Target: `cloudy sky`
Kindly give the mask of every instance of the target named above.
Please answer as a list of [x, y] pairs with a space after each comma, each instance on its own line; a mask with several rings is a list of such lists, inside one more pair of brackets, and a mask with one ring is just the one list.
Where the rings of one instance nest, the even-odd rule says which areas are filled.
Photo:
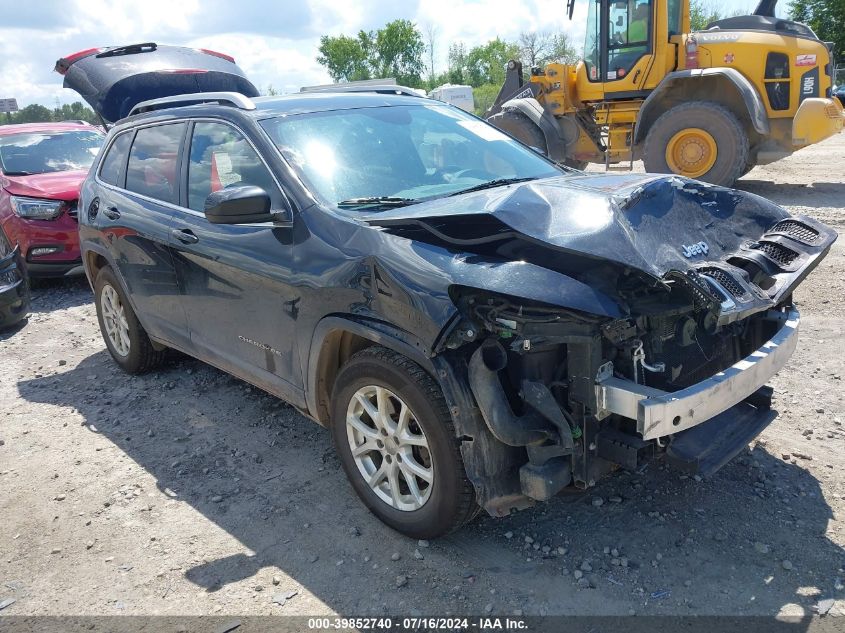
[[[587, 0], [579, 0], [572, 23], [564, 17], [564, 0], [343, 0], [158, 0], [0, 0], [0, 98], [17, 98], [20, 108], [33, 102], [51, 106], [78, 100], [74, 92], [61, 88], [61, 77], [52, 71], [56, 59], [86, 48], [151, 41], [214, 49], [231, 54], [262, 92], [270, 85], [282, 92], [296, 91], [302, 86], [331, 81], [315, 60], [320, 35], [350, 34], [378, 28], [390, 20], [401, 18], [413, 20], [421, 30], [432, 24], [437, 32], [435, 51], [442, 71], [449, 43], [462, 40], [470, 47], [498, 37], [515, 39], [520, 32], [535, 29], [564, 31], [580, 43], [583, 38]], [[758, 0], [716, 0], [712, 3], [723, 8], [753, 10]]]

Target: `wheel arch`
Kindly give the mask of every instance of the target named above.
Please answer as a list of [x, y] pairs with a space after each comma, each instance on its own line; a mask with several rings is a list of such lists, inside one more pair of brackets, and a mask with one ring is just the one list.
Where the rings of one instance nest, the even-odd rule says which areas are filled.
[[[132, 293], [128, 291], [128, 286], [118, 266], [114, 265], [106, 250], [89, 246], [83, 250], [83, 266], [92, 291], [96, 292], [95, 284], [97, 277], [102, 269], [106, 267], [110, 268], [121, 286], [121, 290], [142, 327], [146, 328], [145, 317], [139, 313], [133, 299]], [[165, 346], [160, 342], [151, 338], [150, 341], [154, 349], [158, 351], [165, 349]]]
[[[85, 252], [84, 261], [84, 268], [90, 285], [93, 291], [96, 279], [100, 271], [105, 267], [111, 265], [104, 254], [92, 249]], [[114, 271], [115, 267], [111, 266]]]
[[708, 68], [678, 71], [668, 74], [651, 94], [644, 101], [639, 114], [634, 134], [634, 146], [642, 143], [651, 127], [658, 118], [674, 106], [696, 100], [715, 102], [727, 108], [743, 123], [750, 138], [754, 136], [765, 137], [770, 134], [769, 120], [761, 96], [749, 80], [733, 68]]
[[309, 415], [322, 426], [328, 426], [330, 419], [330, 400], [335, 381], [341, 367], [354, 353], [371, 346], [380, 345], [402, 354], [418, 364], [436, 379], [434, 366], [427, 354], [428, 348], [414, 335], [383, 323], [359, 321], [339, 316], [330, 316], [322, 319], [317, 325], [312, 336], [306, 371], [306, 401]]

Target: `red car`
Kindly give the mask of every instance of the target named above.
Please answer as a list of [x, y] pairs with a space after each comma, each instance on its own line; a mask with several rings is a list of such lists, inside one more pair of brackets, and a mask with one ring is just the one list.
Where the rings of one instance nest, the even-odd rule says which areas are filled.
[[98, 128], [83, 122], [62, 122], [58, 123], [37, 123], [0, 126], [0, 231], [10, 245], [18, 244], [31, 277], [54, 277], [83, 273], [80, 256], [77, 220], [77, 204], [79, 189], [103, 143], [104, 135]]

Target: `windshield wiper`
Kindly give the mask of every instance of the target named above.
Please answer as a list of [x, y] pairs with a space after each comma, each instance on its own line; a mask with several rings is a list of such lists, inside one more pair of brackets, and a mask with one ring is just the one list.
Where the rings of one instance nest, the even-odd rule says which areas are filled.
[[32, 172], [24, 171], [7, 171], [2, 173], [7, 176], [26, 176], [33, 175], [33, 173]]
[[373, 197], [367, 197], [353, 198], [337, 202], [336, 206], [343, 209], [374, 206], [383, 207], [400, 207], [409, 205], [418, 202], [414, 198], [409, 198], [390, 196], [377, 196]]
[[448, 194], [450, 196], [455, 196], [476, 191], [478, 191], [516, 183], [524, 182], [539, 179], [536, 177], [516, 177], [512, 178], [504, 178], [496, 179]]

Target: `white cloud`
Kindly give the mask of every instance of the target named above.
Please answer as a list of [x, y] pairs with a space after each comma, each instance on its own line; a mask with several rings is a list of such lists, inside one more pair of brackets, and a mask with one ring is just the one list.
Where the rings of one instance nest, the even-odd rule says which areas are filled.
[[[51, 71], [56, 59], [85, 48], [150, 41], [205, 47], [232, 54], [254, 83], [263, 90], [269, 85], [282, 92], [296, 91], [301, 86], [331, 81], [316, 59], [320, 35], [356, 34], [359, 30], [375, 29], [396, 18], [412, 19], [421, 29], [429, 23], [437, 27], [437, 67], [444, 71], [449, 43], [461, 40], [470, 48], [496, 37], [515, 40], [520, 32], [538, 29], [568, 33], [577, 45], [583, 40], [587, 0], [578, 0], [572, 23], [565, 17], [565, 0], [406, 0], [400, 4], [392, 0], [297, 0], [275, 3], [259, 0], [146, 0], [132, 3], [107, 0], [0, 0], [0, 15], [5, 16], [0, 27], [0, 98], [15, 97], [21, 106], [36, 102], [49, 106], [79, 100], [75, 93], [61, 88], [61, 76]], [[732, 6], [752, 10], [757, 0], [737, 0]]]

